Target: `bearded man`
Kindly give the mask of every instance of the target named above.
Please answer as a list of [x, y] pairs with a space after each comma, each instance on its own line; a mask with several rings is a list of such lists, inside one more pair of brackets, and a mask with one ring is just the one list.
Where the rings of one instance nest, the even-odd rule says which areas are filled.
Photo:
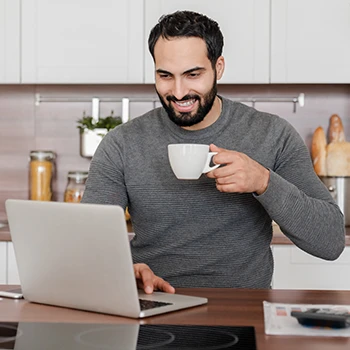
[[[135, 236], [130, 242], [137, 285], [148, 293], [158, 290], [174, 293], [176, 287], [265, 288], [270, 288], [273, 271], [273, 258], [270, 246], [272, 238], [272, 220], [278, 223], [285, 235], [297, 246], [312, 255], [329, 260], [337, 259], [345, 247], [344, 217], [326, 188], [315, 174], [308, 149], [300, 136], [288, 122], [281, 118], [232, 101], [217, 94], [217, 82], [224, 73], [225, 61], [222, 55], [223, 37], [218, 23], [204, 15], [188, 11], [178, 11], [162, 17], [150, 33], [148, 42], [155, 68], [155, 87], [162, 106], [115, 128], [105, 136], [93, 157], [82, 202], [118, 205], [129, 209]], [[212, 161], [220, 166], [196, 180], [179, 180], [174, 175], [168, 162], [167, 145], [176, 143], [193, 143], [210, 145], [210, 151], [217, 152]]]

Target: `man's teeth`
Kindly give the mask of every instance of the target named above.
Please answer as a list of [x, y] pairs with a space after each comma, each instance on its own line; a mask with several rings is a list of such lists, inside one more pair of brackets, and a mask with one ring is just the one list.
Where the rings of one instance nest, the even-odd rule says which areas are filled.
[[176, 101], [176, 105], [177, 103], [178, 105], [183, 107], [192, 105], [193, 103], [194, 105], [195, 100], [193, 99], [191, 100], [187, 100], [182, 102], [178, 101]]

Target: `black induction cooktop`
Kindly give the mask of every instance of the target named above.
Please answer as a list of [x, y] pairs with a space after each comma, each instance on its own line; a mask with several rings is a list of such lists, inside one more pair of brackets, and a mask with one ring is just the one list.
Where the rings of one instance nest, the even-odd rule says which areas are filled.
[[31, 350], [81, 350], [96, 349], [121, 350], [172, 349], [185, 350], [200, 349], [215, 350], [224, 349], [247, 350], [256, 350], [255, 334], [254, 327], [203, 326], [185, 325], [140, 325], [136, 324], [128, 325], [100, 324], [56, 323], [31, 323], [27, 322], [11, 323], [0, 322], [0, 349]]

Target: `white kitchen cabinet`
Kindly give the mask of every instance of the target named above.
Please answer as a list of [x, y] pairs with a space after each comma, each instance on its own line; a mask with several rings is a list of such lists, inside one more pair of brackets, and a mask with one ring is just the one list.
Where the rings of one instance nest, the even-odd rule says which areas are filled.
[[143, 83], [143, 0], [77, 0], [73, 1], [51, 0], [22, 0], [22, 83], [103, 83]]
[[336, 261], [327, 261], [311, 256], [293, 245], [275, 245], [272, 247], [275, 265], [272, 285], [273, 289], [294, 289], [317, 290], [350, 290], [350, 247], [346, 247], [341, 256]]
[[0, 83], [20, 83], [20, 0], [0, 0]]
[[8, 260], [7, 265], [8, 263], [7, 278], [7, 284], [20, 284], [20, 280], [19, 278], [17, 264], [14, 251], [13, 244], [12, 242], [8, 242], [7, 245], [7, 250]]
[[7, 282], [7, 243], [5, 242], [0, 242], [0, 284], [6, 284]]
[[20, 284], [17, 266], [12, 242], [0, 242], [0, 284]]
[[218, 0], [214, 1], [210, 0], [179, 0], [175, 1], [163, 0], [145, 0], [145, 83], [154, 83], [154, 65], [153, 60], [148, 50], [147, 42], [149, 33], [153, 26], [157, 23], [160, 16], [164, 14], [171, 13], [177, 10], [190, 10], [203, 13], [217, 21], [220, 26], [224, 36], [224, 55], [226, 63], [225, 71], [220, 83], [240, 83], [244, 84], [257, 83], [269, 83], [269, 0], [262, 0], [258, 1], [250, 0]]
[[350, 83], [350, 0], [271, 0], [271, 83]]

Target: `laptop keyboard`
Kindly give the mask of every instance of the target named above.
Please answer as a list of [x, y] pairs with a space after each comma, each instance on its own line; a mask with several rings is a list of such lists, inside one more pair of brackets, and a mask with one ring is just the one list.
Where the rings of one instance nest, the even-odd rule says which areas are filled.
[[159, 307], [170, 305], [172, 305], [172, 303], [168, 303], [164, 302], [154, 301], [142, 299], [139, 299], [139, 300], [141, 311], [147, 310]]

